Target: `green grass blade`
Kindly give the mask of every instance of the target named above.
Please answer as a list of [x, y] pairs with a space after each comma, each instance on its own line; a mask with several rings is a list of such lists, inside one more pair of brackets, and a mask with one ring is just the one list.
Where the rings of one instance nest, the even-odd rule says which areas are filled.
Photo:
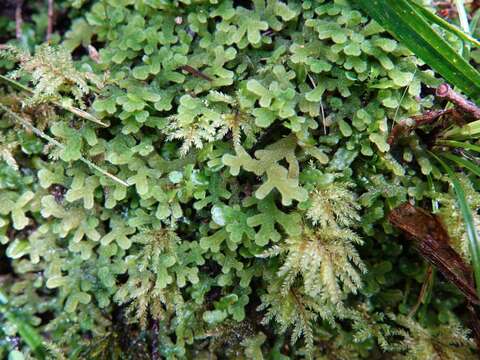
[[477, 120], [462, 126], [456, 126], [451, 129], [446, 131], [442, 136], [444, 138], [471, 138], [476, 136], [480, 134], [480, 120]]
[[480, 177], [480, 167], [472, 162], [456, 155], [451, 154], [449, 153], [448, 153], [441, 154], [442, 157], [451, 161], [462, 167], [463, 167], [469, 170], [476, 175]]
[[[466, 10], [464, 5], [464, 0], [455, 0], [455, 5], [457, 9], [458, 17], [459, 17], [460, 25], [464, 32], [471, 35], [469, 22]], [[464, 42], [463, 47], [463, 51], [462, 56], [468, 61], [470, 60], [471, 52], [471, 44], [467, 42]]]
[[437, 140], [436, 144], [448, 146], [453, 147], [460, 148], [473, 151], [478, 152], [480, 153], [480, 146], [478, 145], [471, 144], [467, 142], [463, 142], [451, 140]]
[[4, 312], [4, 314], [7, 319], [15, 325], [22, 340], [31, 348], [32, 352], [36, 355], [38, 359], [44, 359], [44, 347], [42, 342], [42, 338], [34, 328], [29, 324], [22, 320], [13, 313], [8, 311]]
[[480, 11], [477, 10], [470, 23], [470, 32], [471, 34], [475, 34], [479, 20], [480, 20]]
[[445, 170], [452, 183], [462, 215], [465, 223], [467, 235], [469, 242], [470, 252], [472, 261], [472, 265], [474, 273], [477, 292], [480, 295], [479, 289], [480, 285], [480, 241], [474, 222], [472, 212], [469, 206], [462, 186], [454, 172], [450, 166], [433, 153], [429, 152], [431, 156], [437, 160]]
[[8, 300], [1, 288], [0, 290], [0, 313], [3, 314], [6, 319], [15, 325], [21, 338], [30, 348], [35, 355], [37, 359], [45, 359], [43, 339], [35, 329], [34, 327], [24, 321], [13, 312], [7, 308]]
[[[436, 192], [435, 186], [433, 182], [432, 176], [429, 174], [428, 176], [427, 174], [427, 179], [428, 185], [433, 194]], [[434, 214], [438, 213], [439, 208], [439, 204], [437, 199], [432, 198], [431, 202], [432, 204], [432, 211]]]
[[18, 82], [3, 75], [0, 75], [0, 80], [5, 83], [18, 90], [24, 91], [29, 93], [32, 94], [33, 94], [33, 90], [32, 90], [26, 86], [25, 86], [19, 82]]
[[433, 30], [430, 23], [412, 6], [409, 0], [355, 0], [362, 10], [375, 20], [415, 54], [443, 77], [446, 81], [455, 86], [471, 98], [475, 100], [480, 100], [480, 73], [474, 68], [460, 55], [437, 33]]
[[470, 29], [467, 13], [465, 9], [464, 2], [463, 0], [455, 0], [455, 5], [457, 9], [458, 14], [460, 23], [463, 30], [468, 33]]
[[[73, 113], [76, 116], [88, 120], [104, 127], [107, 127], [108, 125], [104, 123], [91, 114], [78, 108], [69, 105], [65, 105], [58, 101], [49, 101], [54, 105], [66, 111]], [[33, 90], [26, 86], [18, 82], [3, 75], [0, 75], [0, 81], [1, 81], [19, 90], [24, 91], [30, 94], [33, 94]]]
[[422, 15], [429, 21], [436, 24], [440, 26], [446, 30], [451, 32], [458, 36], [462, 40], [478, 47], [480, 47], [480, 41], [474, 38], [474, 37], [458, 28], [458, 27], [445, 20], [439, 16], [425, 8], [419, 4], [411, 0], [411, 5]]

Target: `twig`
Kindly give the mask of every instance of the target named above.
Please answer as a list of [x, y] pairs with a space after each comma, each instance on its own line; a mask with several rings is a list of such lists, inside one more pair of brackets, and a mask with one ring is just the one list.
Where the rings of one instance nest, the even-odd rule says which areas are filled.
[[[23, 126], [31, 131], [36, 135], [42, 138], [48, 142], [58, 147], [63, 150], [67, 147], [52, 137], [46, 134], [27, 121], [4, 105], [0, 104], [0, 109], [6, 113], [12, 118]], [[117, 182], [122, 185], [127, 186], [128, 188], [129, 184], [112, 174], [103, 169], [91, 161], [82, 156], [78, 159], [95, 170]]]
[[54, 18], [53, 20], [54, 10], [54, 0], [48, 0], [48, 6], [47, 17], [48, 15], [47, 27], [46, 42], [50, 41], [53, 30], [53, 24]]
[[468, 114], [475, 119], [480, 119], [480, 107], [479, 107], [456, 92], [447, 84], [443, 82], [436, 90], [436, 98], [445, 99], [454, 104], [457, 108], [443, 110], [427, 111], [426, 113], [403, 120], [394, 126], [387, 141], [390, 145], [394, 144], [399, 135], [404, 132], [410, 131], [419, 126], [432, 123], [440, 117], [448, 114], [452, 116], [454, 120], [462, 119], [462, 114]]
[[182, 67], [181, 65], [181, 69], [187, 72], [196, 77], [204, 79], [209, 81], [213, 81], [214, 80], [202, 72], [188, 65], [183, 65]]
[[153, 360], [157, 360], [161, 359], [161, 357], [159, 351], [160, 348], [158, 339], [159, 335], [159, 324], [158, 320], [153, 320], [152, 329], [152, 338], [151, 345], [152, 343], [151, 355], [151, 359]]
[[87, 48], [89, 56], [95, 63], [100, 63], [100, 55], [96, 48], [93, 45], [89, 44]]
[[433, 2], [432, 4], [436, 9], [437, 7], [437, 13], [440, 17], [444, 18], [448, 18], [451, 19], [457, 16], [457, 10], [450, 1], [439, 1], [437, 2]]
[[436, 91], [436, 95], [438, 98], [442, 98], [447, 100], [453, 103], [463, 111], [472, 115], [472, 117], [476, 119], [480, 119], [480, 108], [470, 101], [465, 98], [461, 95], [454, 91], [448, 84], [444, 83], [439, 86]]
[[405, 132], [410, 131], [414, 129], [419, 126], [432, 123], [440, 117], [444, 115], [449, 113], [453, 113], [456, 109], [449, 109], [445, 110], [428, 111], [422, 115], [414, 116], [410, 118], [402, 120], [394, 126], [386, 142], [390, 145], [394, 144], [399, 135]]
[[438, 269], [443, 276], [454, 285], [456, 286], [469, 302], [476, 305], [480, 305], [480, 299], [476, 292], [472, 269], [464, 260], [450, 245], [450, 239], [448, 233], [440, 219], [435, 215], [428, 212], [421, 208], [415, 207], [407, 202], [390, 211], [388, 218], [389, 222], [404, 233], [408, 238], [412, 240], [415, 247], [424, 259]]
[[[414, 245], [425, 260], [430, 264], [430, 268], [434, 267], [464, 295], [467, 301], [467, 309], [470, 313], [470, 317], [469, 322], [477, 344], [480, 348], [480, 324], [478, 316], [473, 305], [479, 305], [480, 300], [475, 290], [475, 284], [472, 269], [454, 249], [450, 245], [449, 235], [438, 217], [420, 208], [416, 208], [407, 202], [392, 210], [388, 216], [390, 223], [399, 229], [409, 238], [414, 241]], [[421, 298], [425, 298], [428, 289], [425, 284], [430, 283], [432, 276], [432, 272], [428, 271], [421, 293]], [[410, 315], [411, 317], [420, 305], [420, 300], [415, 306]]]
[[426, 302], [427, 296], [431, 290], [431, 288], [433, 283], [434, 275], [434, 270], [433, 265], [430, 264], [427, 268], [427, 269], [423, 283], [416, 303], [409, 313], [408, 317], [413, 317], [417, 311], [421, 304]]
[[22, 10], [23, 0], [17, 0], [16, 2], [15, 15], [16, 33], [16, 37], [19, 41], [22, 37], [22, 23], [23, 25]]

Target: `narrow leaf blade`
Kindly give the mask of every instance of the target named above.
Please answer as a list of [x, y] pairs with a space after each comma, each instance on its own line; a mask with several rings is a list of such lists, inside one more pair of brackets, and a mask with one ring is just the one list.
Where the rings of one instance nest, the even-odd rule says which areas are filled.
[[436, 159], [446, 171], [452, 183], [462, 215], [465, 223], [467, 235], [469, 242], [470, 251], [475, 278], [477, 293], [480, 293], [479, 289], [480, 287], [480, 241], [474, 222], [472, 212], [468, 204], [463, 187], [452, 169], [447, 163], [431, 152], [430, 155]]
[[468, 143], [469, 142], [463, 142], [451, 140], [439, 140], [435, 143], [442, 145], [450, 146], [453, 147], [460, 148], [477, 152], [480, 152], [480, 146]]
[[456, 126], [451, 129], [446, 131], [443, 135], [444, 138], [455, 138], [459, 139], [466, 138], [470, 138], [476, 136], [480, 134], [480, 120], [476, 120], [460, 127], [461, 126]]
[[450, 160], [460, 166], [465, 168], [469, 170], [476, 175], [480, 177], [480, 167], [472, 162], [467, 160], [463, 158], [449, 153], [441, 154], [443, 155], [441, 156], [445, 158], [449, 160]]
[[466, 33], [454, 25], [432, 12], [422, 6], [414, 1], [411, 1], [412, 6], [428, 20], [440, 26], [446, 30], [451, 32], [458, 36], [461, 39], [478, 47], [480, 47], [480, 41], [476, 39], [472, 36]]
[[413, 7], [408, 0], [355, 0], [361, 9], [375, 20], [427, 64], [440, 74], [449, 83], [457, 87], [472, 99], [476, 100], [480, 100], [480, 73], [474, 68], [461, 56], [437, 33], [431, 28], [431, 24]]
[[35, 354], [37, 359], [45, 359], [44, 351], [43, 339], [37, 331], [36, 329], [16, 315], [15, 313], [8, 308], [8, 300], [5, 294], [0, 287], [0, 313], [9, 321], [15, 325], [20, 336], [31, 349], [34, 354]]

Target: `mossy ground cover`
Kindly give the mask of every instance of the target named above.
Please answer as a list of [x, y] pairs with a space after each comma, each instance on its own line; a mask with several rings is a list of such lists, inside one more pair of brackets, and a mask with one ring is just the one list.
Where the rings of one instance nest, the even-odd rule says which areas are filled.
[[[88, 359], [296, 359], [304, 358], [327, 359], [467, 359], [479, 356], [469, 327], [465, 297], [438, 273], [431, 274], [428, 264], [386, 219], [390, 211], [407, 200], [439, 214], [450, 234], [452, 246], [469, 262], [469, 252], [464, 223], [450, 182], [440, 165], [428, 154], [429, 127], [405, 135], [395, 147], [386, 142], [393, 125], [408, 118], [446, 105], [432, 95], [442, 79], [349, 0], [286, 1], [260, 0], [250, 1], [78, 0], [55, 2], [56, 24], [49, 45], [42, 44], [49, 19], [44, 2], [26, 1], [21, 38], [15, 39], [14, 2], [0, 14], [0, 28], [5, 44], [0, 51], [2, 82], [0, 90], [0, 267], [1, 305], [0, 357]], [[480, 206], [477, 177], [459, 171], [458, 176], [474, 213]], [[26, 341], [19, 324], [28, 324], [42, 337], [39, 350]], [[463, 43], [452, 34], [445, 35], [459, 52]]]

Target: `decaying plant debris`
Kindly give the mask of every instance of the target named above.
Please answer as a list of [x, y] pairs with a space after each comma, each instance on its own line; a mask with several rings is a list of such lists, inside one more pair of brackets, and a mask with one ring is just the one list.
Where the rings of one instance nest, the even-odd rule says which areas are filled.
[[448, 233], [444, 226], [437, 216], [431, 214], [420, 208], [416, 208], [409, 203], [405, 203], [391, 211], [389, 215], [389, 221], [401, 230], [409, 237], [415, 240], [415, 246], [424, 258], [431, 263], [450, 281], [462, 292], [469, 302], [476, 305], [480, 304], [480, 300], [476, 292], [473, 277], [473, 273], [469, 265], [467, 265], [460, 255], [451, 247]]

